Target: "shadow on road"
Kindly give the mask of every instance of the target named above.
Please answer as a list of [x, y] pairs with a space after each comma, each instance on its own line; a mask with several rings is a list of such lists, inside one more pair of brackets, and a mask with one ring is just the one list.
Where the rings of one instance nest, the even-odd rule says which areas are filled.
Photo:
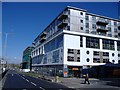
[[120, 87], [120, 78], [103, 78], [99, 80], [106, 82], [105, 84], [111, 86], [115, 86]]

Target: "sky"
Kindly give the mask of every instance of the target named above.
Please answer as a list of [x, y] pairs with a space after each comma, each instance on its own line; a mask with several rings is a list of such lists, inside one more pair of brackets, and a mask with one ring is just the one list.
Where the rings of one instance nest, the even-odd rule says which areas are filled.
[[[37, 37], [40, 32], [44, 30], [61, 11], [67, 6], [71, 6], [79, 8], [85, 9], [89, 12], [96, 14], [104, 15], [105, 16], [118, 19], [118, 3], [116, 2], [70, 2], [72, 3], [68, 2], [31, 2], [3, 2], [2, 5], [2, 55], [6, 57], [8, 62], [11, 63], [20, 63], [22, 59], [23, 52], [24, 50], [27, 46], [32, 45], [33, 40]], [[8, 33], [6, 48], [5, 50], [5, 41], [6, 33]]]

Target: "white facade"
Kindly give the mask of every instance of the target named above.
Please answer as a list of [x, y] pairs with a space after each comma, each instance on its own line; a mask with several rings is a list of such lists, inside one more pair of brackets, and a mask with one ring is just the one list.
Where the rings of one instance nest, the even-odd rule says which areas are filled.
[[85, 66], [91, 66], [89, 67], [95, 66], [104, 65], [109, 62], [116, 64], [120, 61], [120, 41], [119, 37], [120, 28], [119, 30], [120, 25], [120, 21], [116, 19], [109, 18], [107, 17], [89, 13], [85, 10], [72, 7], [67, 7], [42, 33], [34, 40], [34, 45], [35, 49], [31, 52], [32, 58], [32, 63], [33, 69], [36, 69], [43, 73], [45, 71], [51, 73], [52, 71], [55, 72], [61, 73], [65, 76], [72, 73], [71, 72], [76, 74], [76, 72], [77, 71], [73, 72], [71, 71], [78, 70], [79, 70]]

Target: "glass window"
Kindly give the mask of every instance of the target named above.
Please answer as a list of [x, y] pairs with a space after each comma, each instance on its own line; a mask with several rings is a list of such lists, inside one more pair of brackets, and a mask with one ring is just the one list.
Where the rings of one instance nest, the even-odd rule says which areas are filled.
[[85, 19], [88, 20], [89, 20], [89, 16], [86, 16]]
[[74, 61], [74, 57], [70, 56], [68, 56], [67, 59], [67, 61]]
[[120, 41], [118, 41], [117, 44], [117, 50], [120, 51]]
[[99, 56], [99, 51], [94, 51], [93, 55], [94, 53], [94, 56]]
[[88, 58], [85, 60], [88, 62], [91, 60]]
[[109, 52], [103, 52], [103, 56], [109, 56]]
[[61, 35], [57, 37], [56, 38], [45, 44], [44, 48], [45, 52], [46, 53], [53, 50], [63, 46], [63, 35]]
[[111, 27], [108, 27], [108, 31], [111, 32]]
[[74, 54], [74, 49], [68, 49], [68, 53], [73, 54]]
[[83, 30], [83, 27], [81, 27], [81, 30]]
[[86, 23], [86, 28], [89, 28], [89, 23]]
[[96, 29], [96, 24], [92, 24], [92, 29]]
[[112, 50], [116, 49], [115, 48], [114, 45], [114, 41], [112, 40], [103, 39], [102, 41], [103, 45], [103, 49]]
[[80, 62], [80, 57], [77, 57], [77, 62]]
[[95, 23], [96, 23], [96, 17], [94, 16], [92, 16], [92, 22]]
[[89, 51], [85, 52], [88, 54], [89, 54]]
[[114, 32], [117, 33], [117, 28], [114, 28]]
[[118, 57], [120, 57], [120, 54], [118, 54]]
[[93, 58], [93, 63], [100, 63], [100, 59], [98, 58]]
[[117, 26], [117, 22], [115, 20], [114, 22], [114, 26]]
[[80, 20], [81, 23], [83, 23], [83, 20]]
[[77, 50], [77, 54], [80, 54], [80, 50]]
[[114, 53], [112, 53], [113, 58], [114, 57]]
[[83, 12], [80, 12], [81, 15], [83, 15]]
[[80, 36], [80, 47], [83, 47], [83, 38], [84, 37]]
[[99, 43], [99, 39], [98, 38], [86, 37], [86, 47], [89, 48], [98, 48], [99, 50], [100, 46]]
[[53, 52], [53, 63], [58, 63], [59, 61], [59, 50], [57, 50]]

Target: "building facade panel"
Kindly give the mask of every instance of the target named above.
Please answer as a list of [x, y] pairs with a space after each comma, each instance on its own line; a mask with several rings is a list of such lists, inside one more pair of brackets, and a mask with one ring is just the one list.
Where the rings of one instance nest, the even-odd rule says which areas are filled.
[[35, 49], [32, 52], [33, 69], [37, 70], [43, 73], [43, 71], [47, 74], [48, 72], [50, 76], [52, 74], [58, 75], [59, 74], [65, 77], [70, 76], [80, 77], [80, 73], [81, 74], [83, 69], [90, 68], [96, 66], [104, 65], [108, 63], [111, 63], [116, 64], [120, 62], [120, 52], [119, 48], [120, 44], [119, 37], [120, 37], [119, 32], [120, 30], [119, 25], [120, 21], [116, 19], [114, 19], [107, 17], [94, 14], [90, 13], [85, 10], [73, 7], [68, 6], [65, 10], [61, 12], [45, 30], [41, 33], [39, 35], [34, 41], [34, 45]]

